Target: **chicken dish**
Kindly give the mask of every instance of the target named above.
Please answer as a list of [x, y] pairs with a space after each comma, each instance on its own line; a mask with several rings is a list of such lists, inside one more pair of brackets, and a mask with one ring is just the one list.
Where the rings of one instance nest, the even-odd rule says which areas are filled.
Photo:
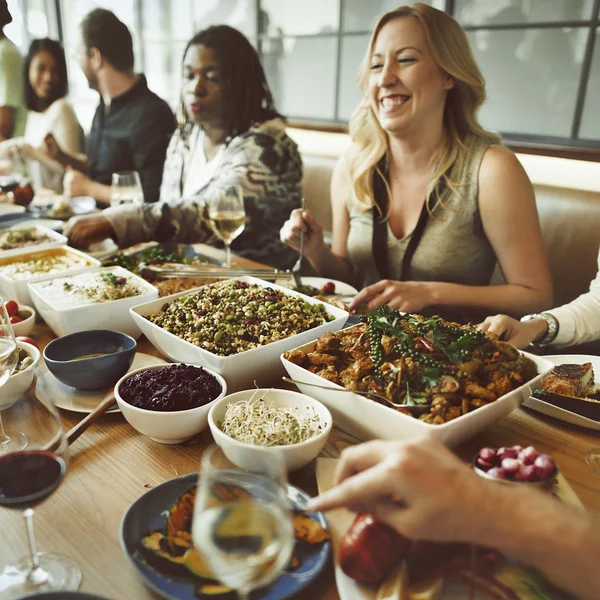
[[350, 390], [377, 393], [400, 405], [422, 405], [423, 411], [409, 411], [401, 406], [397, 409], [431, 424], [442, 424], [490, 403], [513, 390], [538, 374], [536, 364], [509, 344], [499, 341], [494, 334], [484, 333], [471, 326], [448, 322], [437, 316], [429, 318], [399, 312], [385, 305], [364, 315], [362, 323], [352, 328], [333, 333], [326, 333], [318, 339], [312, 353], [298, 349], [285, 353], [286, 359]]

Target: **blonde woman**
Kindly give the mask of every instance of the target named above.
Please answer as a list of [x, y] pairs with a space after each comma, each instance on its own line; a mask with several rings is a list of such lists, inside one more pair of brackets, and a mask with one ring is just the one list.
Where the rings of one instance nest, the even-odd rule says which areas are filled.
[[[280, 233], [282, 240], [298, 250], [300, 231], [305, 231], [305, 254], [320, 276], [352, 280], [364, 288], [350, 307], [366, 302], [370, 309], [385, 303], [404, 311], [432, 311], [471, 317], [482, 313], [503, 312], [520, 315], [547, 307], [552, 301], [551, 281], [543, 244], [532, 185], [514, 154], [503, 146], [498, 136], [481, 128], [475, 115], [485, 98], [485, 85], [461, 26], [446, 13], [419, 3], [386, 13], [376, 24], [358, 83], [365, 97], [350, 119], [351, 148], [338, 162], [332, 179], [333, 241], [331, 249], [323, 241], [322, 228], [308, 211], [294, 210]], [[499, 264], [507, 284], [489, 287], [496, 260]]]

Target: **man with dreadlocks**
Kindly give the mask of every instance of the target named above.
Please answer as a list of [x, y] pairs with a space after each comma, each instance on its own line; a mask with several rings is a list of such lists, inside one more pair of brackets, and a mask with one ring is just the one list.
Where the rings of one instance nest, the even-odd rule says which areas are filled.
[[300, 205], [302, 168], [297, 145], [286, 135], [284, 120], [275, 108], [257, 52], [239, 31], [224, 25], [210, 27], [197, 34], [190, 40], [184, 53], [182, 101], [180, 125], [171, 139], [165, 163], [159, 203], [155, 205], [110, 207], [101, 214], [72, 219], [66, 231], [72, 245], [83, 247], [111, 236], [122, 247], [148, 240], [194, 243], [212, 241], [206, 210], [206, 199], [213, 193], [236, 185], [242, 188], [247, 219], [245, 231], [232, 243], [232, 250], [242, 256], [281, 268], [290, 268], [298, 254], [279, 240], [279, 231], [291, 211]]

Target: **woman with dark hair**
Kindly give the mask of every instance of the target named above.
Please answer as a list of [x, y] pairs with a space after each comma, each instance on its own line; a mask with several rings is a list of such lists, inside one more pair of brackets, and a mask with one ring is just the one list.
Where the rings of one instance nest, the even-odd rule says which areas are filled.
[[28, 111], [24, 137], [10, 140], [0, 145], [0, 154], [9, 157], [17, 150], [21, 158], [31, 162], [30, 166], [33, 171], [38, 170], [38, 177], [34, 172], [34, 179], [44, 187], [61, 191], [64, 171], [60, 165], [50, 160], [37, 150], [42, 144], [46, 135], [51, 134], [56, 139], [60, 146], [71, 154], [80, 153], [83, 149], [83, 131], [71, 106], [67, 101], [68, 85], [65, 56], [62, 46], [54, 40], [46, 38], [32, 40], [24, 65], [24, 85], [25, 101]]
[[242, 188], [247, 219], [245, 231], [232, 243], [232, 250], [243, 256], [281, 268], [291, 267], [297, 253], [280, 242], [278, 232], [290, 211], [300, 205], [302, 168], [297, 146], [285, 133], [284, 120], [276, 110], [257, 52], [239, 31], [224, 25], [210, 27], [196, 34], [189, 42], [184, 53], [180, 124], [172, 138], [167, 152], [159, 203], [154, 205], [110, 207], [101, 214], [72, 219], [65, 230], [72, 244], [83, 247], [112, 236], [121, 247], [148, 240], [195, 243], [213, 241], [206, 214], [206, 200], [213, 192], [237, 185]]

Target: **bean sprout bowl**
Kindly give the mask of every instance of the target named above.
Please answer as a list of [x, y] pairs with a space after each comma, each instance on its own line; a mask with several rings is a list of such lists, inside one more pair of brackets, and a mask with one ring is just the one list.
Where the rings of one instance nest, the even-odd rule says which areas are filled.
[[548, 489], [552, 487], [558, 474], [558, 469], [552, 457], [539, 451], [532, 446], [524, 447], [517, 445], [510, 447], [491, 448], [486, 447], [479, 450], [472, 460], [474, 471], [479, 475], [485, 478], [507, 484], [523, 484]]
[[288, 471], [294, 471], [306, 465], [315, 459], [325, 444], [332, 427], [333, 420], [329, 410], [320, 402], [306, 395], [288, 390], [272, 389], [252, 389], [233, 393], [215, 402], [209, 411], [208, 421], [211, 432], [217, 444], [232, 463], [243, 469], [250, 468], [253, 460], [253, 450], [258, 447], [265, 447], [282, 452]]

